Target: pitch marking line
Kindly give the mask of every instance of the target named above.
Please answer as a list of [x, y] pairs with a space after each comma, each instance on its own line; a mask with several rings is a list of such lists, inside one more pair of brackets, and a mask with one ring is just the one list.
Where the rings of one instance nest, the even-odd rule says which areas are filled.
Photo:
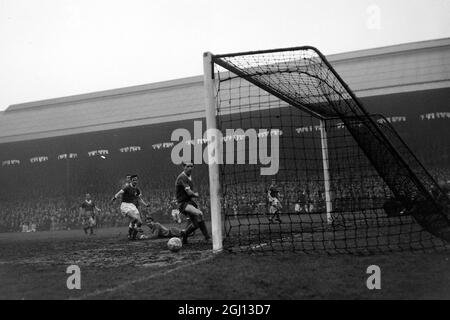
[[184, 264], [169, 270], [150, 275], [150, 276], [143, 277], [130, 281], [128, 281], [114, 287], [109, 288], [101, 290], [97, 290], [93, 292], [84, 295], [80, 297], [73, 298], [69, 298], [69, 300], [81, 300], [101, 295], [107, 293], [111, 293], [116, 291], [138, 283], [144, 282], [151, 279], [166, 275], [175, 271], [177, 271], [186, 267], [193, 266], [213, 259], [217, 255], [214, 253], [212, 253], [206, 257], [202, 258], [191, 263]]

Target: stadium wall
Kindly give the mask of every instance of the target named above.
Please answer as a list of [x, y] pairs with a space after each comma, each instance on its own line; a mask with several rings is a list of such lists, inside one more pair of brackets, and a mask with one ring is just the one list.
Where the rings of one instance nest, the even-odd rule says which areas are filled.
[[[110, 194], [120, 185], [119, 181], [128, 173], [139, 172], [152, 188], [164, 188], [171, 189], [177, 173], [180, 169], [171, 162], [171, 150], [178, 141], [171, 141], [172, 132], [179, 128], [187, 128], [194, 138], [194, 120], [201, 121], [205, 129], [204, 119], [198, 118], [143, 126], [25, 141], [0, 144], [2, 165], [0, 171], [2, 185], [7, 187], [0, 190], [0, 199], [7, 197], [7, 193], [30, 195], [35, 190], [47, 190], [44, 185], [52, 185], [54, 189], [53, 194], [61, 194], [62, 190], [70, 194], [74, 193], [80, 196], [85, 192], [103, 192], [107, 189]], [[426, 166], [431, 167], [448, 165], [450, 158], [450, 112], [446, 98], [450, 96], [450, 89], [433, 90], [369, 97], [360, 99], [371, 113], [384, 115], [391, 123]], [[298, 135], [307, 134], [312, 128], [297, 127], [294, 133]], [[68, 184], [69, 188], [59, 188]]]

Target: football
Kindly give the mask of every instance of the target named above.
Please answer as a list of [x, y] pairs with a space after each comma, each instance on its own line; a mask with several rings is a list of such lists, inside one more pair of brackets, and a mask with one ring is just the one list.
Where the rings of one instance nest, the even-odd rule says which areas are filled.
[[179, 251], [180, 250], [182, 246], [182, 242], [180, 238], [174, 237], [168, 240], [170, 241], [167, 242], [167, 246], [170, 251], [175, 252]]

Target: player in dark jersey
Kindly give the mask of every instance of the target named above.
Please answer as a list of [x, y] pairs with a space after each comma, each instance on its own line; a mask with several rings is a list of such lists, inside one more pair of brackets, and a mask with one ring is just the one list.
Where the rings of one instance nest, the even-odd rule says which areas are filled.
[[183, 171], [177, 178], [175, 183], [176, 193], [176, 197], [180, 212], [185, 215], [190, 219], [190, 223], [185, 230], [182, 231], [182, 239], [183, 243], [187, 243], [187, 237], [199, 227], [207, 242], [210, 238], [204, 219], [202, 211], [198, 207], [198, 206], [193, 199], [200, 197], [198, 193], [194, 192], [194, 188], [191, 175], [193, 167], [193, 163], [187, 162], [183, 164]]
[[296, 202], [294, 207], [294, 211], [296, 214], [300, 214], [306, 212], [307, 212], [306, 205], [307, 200], [306, 199], [306, 191], [301, 189], [300, 187], [299, 187], [295, 189], [295, 193], [297, 196]]
[[[133, 238], [133, 234], [135, 229], [139, 229], [138, 230], [140, 233], [141, 229], [137, 227], [137, 225], [131, 221], [129, 223], [128, 235], [128, 239], [132, 239]], [[127, 174], [124, 182], [123, 185], [122, 189], [125, 188], [131, 184], [131, 180], [132, 174]], [[139, 202], [136, 197], [136, 199], [134, 203], [137, 209], [139, 210]]]
[[[135, 222], [134, 224], [131, 220], [129, 223], [128, 238], [131, 239], [132, 239], [133, 235], [135, 229], [138, 229], [138, 232], [142, 232], [142, 229], [137, 226]], [[130, 185], [131, 183], [131, 179], [132, 175], [131, 174], [127, 174], [122, 188], [124, 188]], [[135, 205], [138, 210], [139, 210], [139, 201], [137, 197], [136, 200], [134, 202]]]
[[276, 180], [272, 178], [272, 182], [269, 187], [267, 195], [268, 196], [269, 208], [269, 212], [271, 215], [269, 219], [269, 222], [273, 222], [274, 219], [280, 223], [282, 222], [280, 216], [280, 214], [282, 207], [281, 203], [279, 199], [279, 193], [278, 188], [276, 184]]
[[[131, 184], [131, 174], [127, 174], [125, 178], [125, 182], [123, 182], [123, 184], [122, 188], [124, 188]], [[129, 224], [128, 237], [130, 240], [134, 231], [134, 227], [132, 222], [130, 220]]]
[[139, 188], [137, 188], [138, 180], [138, 175], [131, 175], [131, 182], [129, 185], [125, 185], [123, 189], [116, 193], [112, 200], [113, 203], [120, 195], [122, 197], [120, 209], [123, 216], [127, 216], [130, 220], [132, 231], [129, 235], [130, 240], [135, 240], [140, 228], [142, 225], [142, 221], [141, 216], [137, 207], [136, 208], [136, 203], [140, 202], [145, 206], [150, 206], [142, 199], [142, 194]]
[[88, 192], [85, 196], [85, 200], [83, 202], [80, 206], [80, 214], [82, 221], [82, 225], [85, 233], [88, 234], [88, 230], [90, 230], [90, 235], [94, 235], [94, 227], [96, 226], [95, 211], [100, 212], [101, 210], [96, 206], [89, 193]]

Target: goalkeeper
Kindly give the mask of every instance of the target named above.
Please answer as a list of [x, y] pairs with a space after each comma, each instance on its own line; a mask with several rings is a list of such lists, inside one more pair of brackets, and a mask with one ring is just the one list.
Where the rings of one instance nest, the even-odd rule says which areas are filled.
[[144, 234], [139, 237], [141, 239], [154, 239], [163, 238], [182, 237], [182, 229], [177, 227], [167, 227], [158, 222], [154, 221], [155, 220], [151, 217], [147, 217], [145, 221], [145, 225], [149, 228], [149, 232], [148, 234]]
[[272, 179], [272, 183], [269, 188], [268, 191], [267, 195], [269, 204], [269, 212], [271, 216], [269, 219], [269, 222], [273, 222], [274, 219], [281, 224], [282, 222], [280, 215], [282, 207], [281, 203], [279, 199], [279, 193], [278, 188], [276, 185], [276, 179]]

